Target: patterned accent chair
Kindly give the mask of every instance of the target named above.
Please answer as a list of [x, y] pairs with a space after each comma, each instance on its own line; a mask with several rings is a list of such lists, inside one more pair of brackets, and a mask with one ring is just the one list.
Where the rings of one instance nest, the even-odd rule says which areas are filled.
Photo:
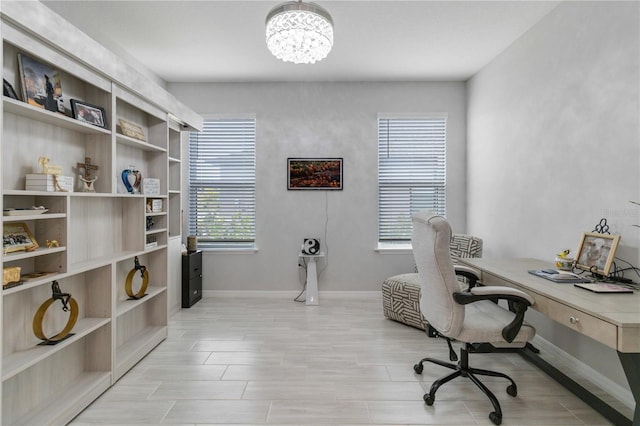
[[[386, 318], [423, 330], [427, 330], [430, 336], [434, 335], [434, 331], [423, 316], [420, 309], [420, 300], [421, 286], [417, 273], [406, 273], [388, 278], [382, 283], [383, 305], [383, 313]], [[482, 257], [483, 242], [481, 238], [462, 234], [452, 234], [449, 246], [454, 264], [458, 258]], [[462, 289], [466, 289], [467, 285], [465, 277], [458, 277]]]

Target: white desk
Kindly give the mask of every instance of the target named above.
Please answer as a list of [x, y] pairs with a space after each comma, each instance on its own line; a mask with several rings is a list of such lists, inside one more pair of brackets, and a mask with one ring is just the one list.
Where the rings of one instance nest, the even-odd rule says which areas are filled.
[[316, 255], [312, 255], [300, 254], [299, 257], [304, 259], [306, 263], [306, 295], [305, 300], [306, 305], [319, 305], [318, 292], [318, 281], [316, 260], [325, 256], [322, 252]]
[[551, 319], [616, 350], [633, 394], [636, 404], [633, 425], [640, 426], [640, 292], [629, 294], [598, 294], [577, 288], [570, 284], [557, 284], [528, 273], [528, 270], [549, 268], [549, 262], [533, 259], [501, 259], [479, 258], [475, 259], [461, 258], [460, 262], [481, 272], [481, 280], [484, 285], [502, 285], [517, 288], [532, 296], [536, 303], [531, 308], [541, 313]]

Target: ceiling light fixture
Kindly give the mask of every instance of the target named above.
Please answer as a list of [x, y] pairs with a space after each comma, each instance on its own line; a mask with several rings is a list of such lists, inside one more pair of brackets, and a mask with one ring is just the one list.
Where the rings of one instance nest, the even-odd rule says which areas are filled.
[[274, 56], [286, 62], [312, 64], [325, 58], [333, 47], [333, 22], [329, 13], [324, 9], [313, 3], [304, 3], [300, 1], [290, 1], [277, 6], [270, 11], [266, 19], [266, 42], [268, 48]]

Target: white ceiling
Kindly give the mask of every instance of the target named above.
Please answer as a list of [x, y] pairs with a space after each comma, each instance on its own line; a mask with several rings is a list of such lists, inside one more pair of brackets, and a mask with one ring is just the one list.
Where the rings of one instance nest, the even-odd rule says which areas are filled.
[[333, 81], [421, 81], [466, 80], [493, 59], [557, 5], [558, 1], [317, 1], [333, 16], [335, 33], [334, 47], [327, 59], [312, 65], [298, 65], [281, 62], [268, 52], [264, 39], [264, 21], [269, 10], [282, 2], [269, 0], [237, 1], [72, 1], [44, 0], [43, 3], [101, 43], [120, 55], [130, 55], [166, 82]]

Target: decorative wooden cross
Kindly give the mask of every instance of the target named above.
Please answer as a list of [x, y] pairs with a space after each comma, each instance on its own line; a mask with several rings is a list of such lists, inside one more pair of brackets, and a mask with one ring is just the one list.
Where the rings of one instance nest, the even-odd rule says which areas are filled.
[[98, 171], [99, 167], [99, 166], [92, 164], [91, 163], [91, 158], [89, 157], [85, 157], [85, 162], [83, 163], [77, 163], [77, 168], [80, 169], [84, 169], [84, 177], [86, 180], [90, 180], [92, 170]]

